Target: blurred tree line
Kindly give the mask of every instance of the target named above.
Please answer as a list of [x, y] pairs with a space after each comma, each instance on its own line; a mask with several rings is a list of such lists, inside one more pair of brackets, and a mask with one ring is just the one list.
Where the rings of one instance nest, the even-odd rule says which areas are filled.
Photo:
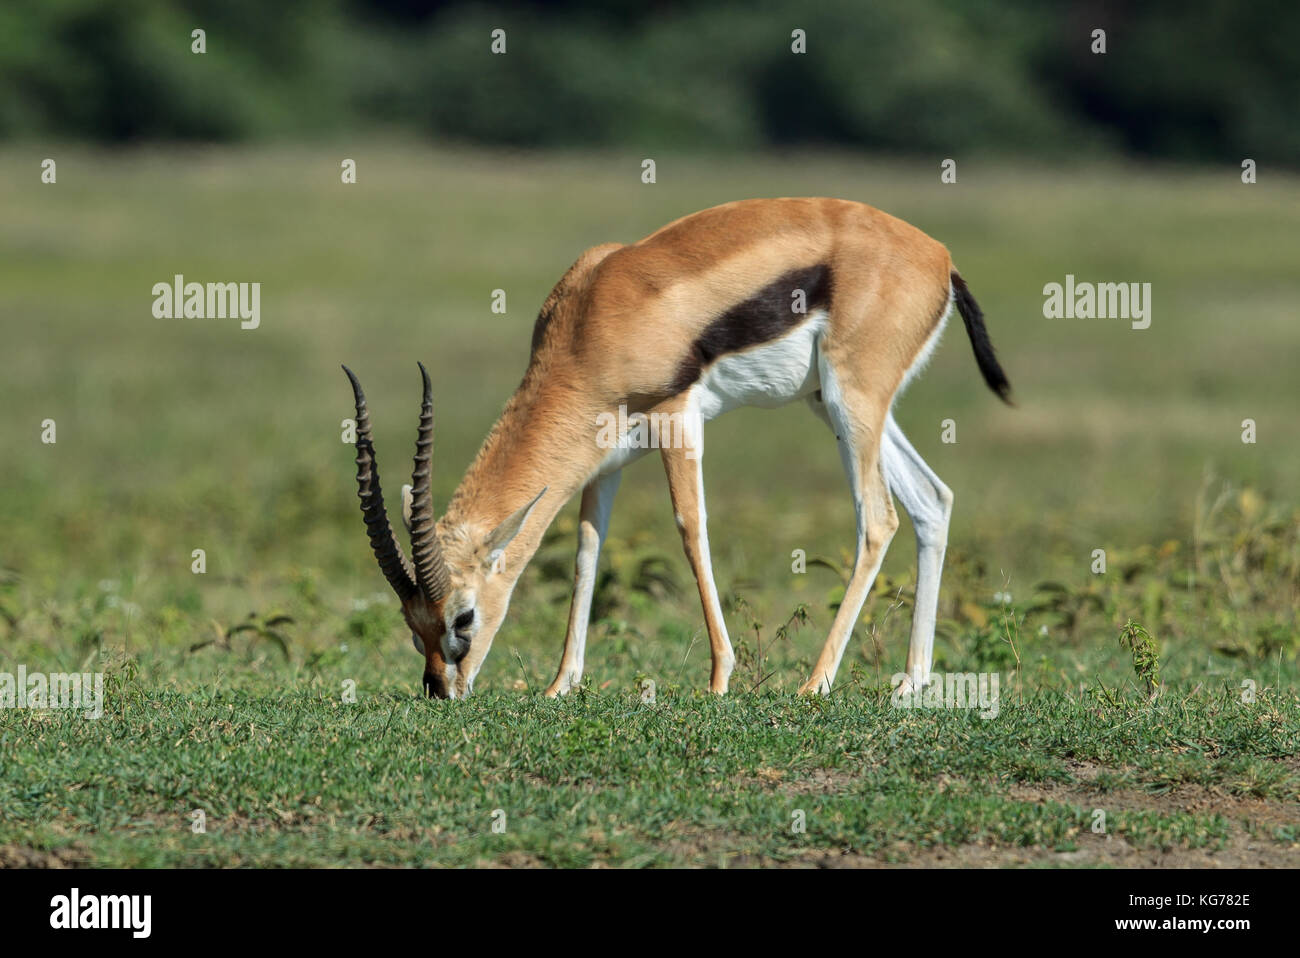
[[[957, 150], [1054, 156], [1107, 152], [1236, 163], [1243, 157], [1300, 166], [1300, 5], [1293, 0], [1152, 0], [1145, 2], [1006, 0], [979, 3], [960, 0], [720, 0], [558, 0], [528, 4], [410, 0], [4, 0], [0, 5], [0, 138], [60, 137], [116, 142], [139, 139], [230, 140], [325, 137], [345, 131], [400, 129], [439, 140], [525, 146], [746, 149], [768, 145], [827, 144], [900, 152]], [[488, 52], [494, 28], [506, 30], [506, 55]], [[206, 31], [206, 54], [191, 53], [193, 29]], [[805, 30], [807, 53], [793, 54], [791, 31]], [[1106, 30], [1106, 54], [1092, 53], [1095, 28]]]

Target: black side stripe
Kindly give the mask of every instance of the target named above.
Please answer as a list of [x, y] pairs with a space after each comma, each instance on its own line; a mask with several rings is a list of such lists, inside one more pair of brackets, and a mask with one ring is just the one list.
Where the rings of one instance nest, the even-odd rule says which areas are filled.
[[[776, 339], [806, 320], [814, 310], [828, 308], [834, 286], [831, 271], [828, 265], [816, 265], [786, 273], [750, 298], [730, 308], [711, 322], [694, 342], [680, 363], [670, 387], [671, 395], [677, 395], [694, 384], [709, 365], [722, 356]], [[794, 295], [795, 291], [803, 292], [803, 312], [794, 311], [798, 301]]]

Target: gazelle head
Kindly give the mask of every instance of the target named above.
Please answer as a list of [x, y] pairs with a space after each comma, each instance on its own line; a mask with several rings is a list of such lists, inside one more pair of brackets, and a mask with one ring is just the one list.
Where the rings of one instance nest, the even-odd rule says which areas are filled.
[[463, 524], [448, 527], [434, 521], [431, 487], [431, 456], [433, 424], [431, 382], [422, 362], [423, 396], [412, 483], [402, 488], [403, 518], [411, 538], [412, 561], [408, 561], [391, 529], [383, 499], [366, 401], [357, 377], [344, 365], [354, 392], [356, 408], [356, 457], [358, 494], [371, 548], [384, 575], [398, 597], [416, 649], [425, 657], [423, 684], [427, 696], [439, 698], [462, 698], [467, 696], [505, 614], [516, 575], [506, 572], [503, 559], [506, 549], [546, 490], [490, 530]]

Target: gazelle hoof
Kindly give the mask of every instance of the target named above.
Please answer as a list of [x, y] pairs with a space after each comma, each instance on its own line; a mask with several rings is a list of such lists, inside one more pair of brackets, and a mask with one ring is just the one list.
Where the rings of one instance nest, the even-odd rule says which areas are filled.
[[830, 683], [823, 678], [815, 676], [807, 681], [798, 691], [798, 695], [811, 695], [816, 694], [829, 695], [830, 691]]

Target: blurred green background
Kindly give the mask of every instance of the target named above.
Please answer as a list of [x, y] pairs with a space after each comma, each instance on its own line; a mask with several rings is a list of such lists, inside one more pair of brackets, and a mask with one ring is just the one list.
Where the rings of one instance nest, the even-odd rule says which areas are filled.
[[[200, 141], [311, 138], [395, 128], [442, 142], [575, 147], [626, 145], [640, 150], [832, 144], [903, 153], [937, 150], [1056, 157], [1117, 153], [1220, 162], [1261, 155], [1274, 165], [1299, 163], [1300, 8], [1286, 0], [1143, 2], [1001, 0], [977, 4], [957, 0], [700, 2], [696, 0], [554, 0], [544, 3], [470, 3], [427, 0], [126, 0], [11, 0], [0, 9], [0, 136], [61, 136], [110, 142], [150, 139]], [[206, 30], [206, 54], [195, 57], [188, 37], [194, 28]], [[506, 55], [488, 56], [492, 29], [506, 33]], [[807, 54], [790, 53], [795, 28], [806, 33]], [[1106, 55], [1093, 54], [1091, 33], [1106, 30]]]

